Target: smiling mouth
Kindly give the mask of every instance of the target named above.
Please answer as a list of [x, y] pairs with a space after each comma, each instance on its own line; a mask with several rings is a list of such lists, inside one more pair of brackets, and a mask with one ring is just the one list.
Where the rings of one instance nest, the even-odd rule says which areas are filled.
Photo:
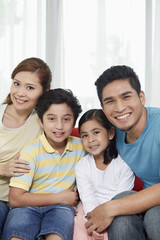
[[96, 145], [88, 147], [92, 150], [94, 150], [98, 148], [98, 145]]
[[22, 104], [27, 102], [27, 100], [23, 100], [16, 98], [15, 98], [18, 103]]
[[132, 114], [128, 113], [126, 114], [125, 114], [121, 116], [117, 116], [116, 119], [121, 120], [125, 119], [131, 115]]
[[64, 132], [55, 132], [53, 133], [57, 136], [63, 136], [64, 134]]

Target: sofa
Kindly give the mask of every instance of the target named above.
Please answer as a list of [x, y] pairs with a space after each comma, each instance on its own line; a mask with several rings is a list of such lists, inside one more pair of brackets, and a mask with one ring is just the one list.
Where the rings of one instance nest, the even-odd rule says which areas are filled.
[[[143, 183], [135, 174], [135, 182], [133, 190], [138, 191], [142, 190], [143, 188]], [[73, 136], [80, 137], [78, 130], [78, 128], [73, 128], [71, 135]]]

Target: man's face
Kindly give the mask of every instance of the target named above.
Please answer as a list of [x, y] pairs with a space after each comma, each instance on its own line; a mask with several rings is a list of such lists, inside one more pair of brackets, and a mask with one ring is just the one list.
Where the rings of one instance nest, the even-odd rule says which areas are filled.
[[102, 92], [102, 106], [103, 110], [110, 122], [120, 129], [126, 131], [128, 131], [141, 124], [141, 120], [144, 110], [145, 97], [143, 92], [140, 92], [139, 96], [138, 96], [136, 91], [132, 88], [129, 82], [129, 80], [125, 79], [127, 80], [122, 79], [124, 80], [116, 80], [109, 84], [105, 86]]

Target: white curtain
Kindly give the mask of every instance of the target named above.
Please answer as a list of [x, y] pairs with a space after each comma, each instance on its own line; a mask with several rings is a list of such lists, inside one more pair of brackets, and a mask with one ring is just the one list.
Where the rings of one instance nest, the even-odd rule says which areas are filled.
[[160, 96], [159, 92], [160, 86], [160, 70], [159, 66], [160, 38], [160, 30], [159, 25], [160, 19], [160, 0], [154, 0], [71, 0], [0, 0], [0, 101], [2, 102], [7, 94], [11, 83], [10, 75], [13, 69], [22, 59], [33, 56], [39, 57], [45, 60], [49, 65], [53, 74], [53, 88], [57, 87], [70, 88], [79, 99], [82, 105], [83, 111], [96, 107], [100, 107], [95, 88], [94, 83], [99, 75], [106, 69], [112, 65], [125, 64], [133, 67], [139, 76], [142, 85], [142, 89], [146, 92], [147, 106], [160, 106]]
[[46, 57], [45, 59], [46, 61], [49, 65], [51, 69], [53, 76], [53, 82], [52, 87], [56, 88], [59, 87], [64, 87], [65, 76], [64, 75], [64, 38], [63, 17], [63, 1], [61, 0], [46, 0], [46, 42], [45, 53]]
[[12, 71], [17, 64], [25, 58], [36, 56], [45, 59], [45, 35], [46, 27], [45, 29], [46, 9], [46, 5], [44, 0], [0, 0], [0, 101], [2, 102], [5, 98], [8, 93], [11, 84], [11, 80], [10, 76]]
[[160, 1], [158, 0], [153, 1], [151, 0], [146, 0], [146, 64], [145, 69], [146, 75], [145, 82], [145, 86], [147, 98], [147, 105], [150, 106], [160, 107], [160, 29], [159, 25], [160, 21]]
[[112, 65], [121, 64], [125, 64], [133, 67], [140, 77], [143, 89], [144, 89], [144, 72], [145, 66], [144, 62], [145, 46], [145, 1], [133, 0], [86, 0], [65, 0], [63, 12], [64, 32], [64, 57], [65, 87], [70, 88], [74, 91], [79, 98], [84, 111], [90, 108], [100, 107], [95, 89], [94, 82], [102, 72]]

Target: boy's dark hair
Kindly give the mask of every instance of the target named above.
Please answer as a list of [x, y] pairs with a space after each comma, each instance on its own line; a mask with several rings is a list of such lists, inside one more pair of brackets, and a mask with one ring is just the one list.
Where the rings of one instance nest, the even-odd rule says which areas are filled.
[[[80, 134], [80, 129], [83, 123], [87, 122], [87, 121], [95, 119], [95, 120], [99, 122], [99, 124], [107, 130], [107, 131], [111, 129], [113, 126], [109, 121], [104, 113], [101, 109], [91, 109], [84, 113], [81, 118], [80, 117], [78, 128]], [[116, 135], [115, 135], [112, 140], [109, 141], [108, 145], [105, 150], [104, 153], [104, 164], [106, 164], [114, 158], [116, 158], [118, 156], [118, 152], [116, 146]]]
[[116, 65], [118, 66], [113, 66], [103, 72], [100, 76], [96, 81], [95, 83], [97, 90], [98, 97], [102, 105], [103, 105], [102, 96], [102, 92], [104, 88], [107, 84], [111, 83], [116, 80], [123, 80], [128, 79], [130, 84], [133, 89], [135, 89], [139, 97], [140, 90], [141, 92], [141, 87], [138, 75], [137, 75], [131, 67], [123, 65]]
[[41, 121], [43, 122], [43, 116], [44, 114], [49, 108], [52, 104], [57, 104], [66, 103], [71, 109], [73, 113], [74, 117], [74, 125], [79, 115], [82, 111], [81, 106], [78, 100], [73, 94], [71, 90], [67, 89], [67, 90], [59, 88], [56, 89], [53, 89], [46, 92], [40, 97], [37, 103], [36, 109], [37, 111], [37, 113]]

